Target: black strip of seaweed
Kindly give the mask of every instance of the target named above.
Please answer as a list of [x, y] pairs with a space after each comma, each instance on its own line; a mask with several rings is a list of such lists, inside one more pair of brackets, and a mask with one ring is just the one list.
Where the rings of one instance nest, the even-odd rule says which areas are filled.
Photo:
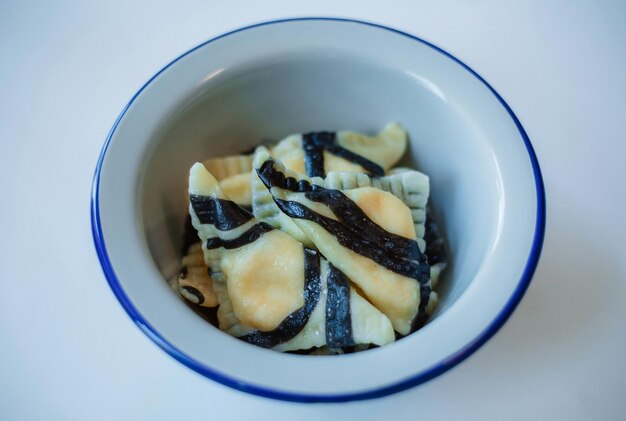
[[350, 287], [348, 278], [338, 269], [329, 263], [329, 274], [327, 280], [327, 297], [325, 313], [326, 313], [326, 338], [327, 346], [333, 348], [341, 348], [354, 345], [352, 329], [350, 302]]
[[195, 212], [198, 218], [202, 224], [211, 224], [221, 231], [225, 231], [233, 229], [244, 224], [252, 219], [254, 215], [242, 208], [232, 201], [213, 197], [190, 194], [190, 201]]
[[327, 144], [335, 143], [335, 133], [331, 132], [314, 132], [305, 134], [302, 137], [302, 144], [305, 155], [305, 169], [308, 176], [313, 177], [317, 176], [321, 177], [325, 177], [324, 161], [323, 152]]
[[279, 344], [286, 342], [294, 337], [304, 328], [320, 298], [321, 292], [320, 263], [320, 257], [318, 253], [308, 248], [304, 247], [304, 305], [300, 308], [289, 315], [282, 321], [276, 329], [266, 332], [256, 330], [238, 338], [244, 341], [253, 344], [266, 348], [271, 348]]
[[326, 205], [351, 233], [362, 237], [381, 248], [374, 252], [378, 254], [384, 253], [389, 254], [397, 258], [420, 261], [425, 260], [416, 241], [389, 232], [373, 222], [355, 203], [339, 190], [326, 189], [319, 186], [313, 185], [311, 192], [305, 193], [305, 197], [312, 201]]
[[372, 161], [345, 148], [338, 145], [333, 145], [327, 148], [328, 151], [335, 155], [359, 165], [369, 172], [373, 175], [378, 176], [384, 176], [384, 169], [380, 166]]
[[218, 237], [213, 237], [206, 240], [206, 249], [215, 249], [221, 247], [228, 249], [233, 249], [238, 248], [255, 241], [265, 233], [275, 229], [263, 221], [254, 225], [239, 236], [231, 240], [225, 240]]
[[384, 175], [384, 169], [377, 164], [369, 160], [364, 157], [336, 144], [336, 132], [317, 132], [307, 133], [302, 136], [302, 143], [305, 154], [305, 166], [306, 172], [309, 177], [319, 176], [320, 177], [325, 177], [324, 160], [323, 152], [325, 150], [337, 156], [359, 165], [372, 174], [378, 176]]

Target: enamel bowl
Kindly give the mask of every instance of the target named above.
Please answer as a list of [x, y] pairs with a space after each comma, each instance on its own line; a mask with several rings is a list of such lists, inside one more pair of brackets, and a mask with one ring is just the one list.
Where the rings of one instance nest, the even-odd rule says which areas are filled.
[[[209, 41], [185, 53], [161, 70], [138, 91], [115, 123], [103, 147], [93, 182], [92, 221], [95, 244], [106, 278], [119, 301], [139, 328], [164, 351], [200, 374], [231, 387], [266, 397], [299, 401], [340, 401], [378, 397], [418, 385], [453, 367], [476, 350], [501, 327], [521, 299], [531, 279], [539, 257], [544, 231], [544, 194], [539, 166], [527, 135], [508, 105], [483, 79], [457, 59], [429, 43], [399, 31], [367, 23], [346, 20], [313, 18], [270, 22], [234, 31]], [[450, 264], [438, 288], [441, 303], [424, 328], [392, 344], [363, 352], [336, 356], [312, 356], [283, 354], [253, 346], [224, 334], [192, 311], [166, 284], [179, 270], [189, 166], [208, 157], [238, 153], [266, 140], [278, 140], [294, 132], [346, 129], [374, 133], [391, 121], [399, 122], [410, 134], [408, 162], [431, 177], [431, 202], [447, 240]]]

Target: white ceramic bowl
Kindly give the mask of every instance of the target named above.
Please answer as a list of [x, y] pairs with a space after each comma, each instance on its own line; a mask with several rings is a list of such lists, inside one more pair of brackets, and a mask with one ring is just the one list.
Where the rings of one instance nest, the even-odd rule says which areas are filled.
[[[540, 253], [544, 229], [544, 193], [539, 166], [526, 133], [506, 103], [480, 76], [446, 52], [413, 36], [373, 24], [346, 20], [311, 18], [264, 23], [225, 34], [188, 51], [161, 70], [139, 90], [117, 120], [103, 147], [93, 183], [92, 220], [96, 249], [111, 288], [132, 319], [154, 342], [182, 363], [213, 380], [244, 391], [268, 397], [300, 401], [339, 401], [383, 396], [429, 380], [465, 359], [501, 327], [521, 298], [530, 281]], [[267, 139], [277, 140], [293, 132], [348, 129], [373, 133], [392, 120], [403, 124], [410, 136], [410, 161], [431, 177], [431, 199], [449, 243], [450, 264], [439, 291], [441, 300], [437, 312], [423, 329], [388, 346], [348, 355], [322, 357], [284, 354], [256, 347], [226, 335], [199, 317], [168, 288], [166, 281], [178, 271], [188, 172], [191, 163], [212, 156], [236, 153]]]

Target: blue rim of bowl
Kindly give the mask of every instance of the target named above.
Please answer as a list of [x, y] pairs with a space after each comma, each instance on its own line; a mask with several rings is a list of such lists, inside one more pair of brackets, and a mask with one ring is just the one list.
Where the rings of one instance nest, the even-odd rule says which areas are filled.
[[[378, 398], [405, 390], [423, 383], [449, 370], [467, 358], [477, 350], [501, 328], [511, 315], [528, 288], [538, 263], [544, 239], [546, 215], [546, 201], [542, 175], [537, 158], [529, 138], [514, 112], [492, 86], [487, 83], [481, 76], [460, 60], [442, 49], [416, 36], [375, 23], [344, 18], [314, 17], [303, 17], [264, 22], [244, 27], [224, 34], [207, 41], [187, 51], [169, 63], [145, 83], [127, 104], [111, 128], [100, 154], [94, 174], [91, 197], [91, 214], [92, 232], [96, 250], [105, 276], [114, 294], [130, 317], [144, 333], [160, 347], [178, 361], [200, 374], [222, 384], [241, 391], [268, 398], [296, 402], [340, 402]], [[180, 59], [210, 43], [233, 34], [262, 26], [299, 21], [328, 21], [360, 24], [392, 32], [411, 39], [431, 48], [447, 57], [464, 68], [485, 85], [505, 109], [515, 124], [526, 146], [534, 174], [537, 199], [536, 222], [533, 243], [523, 273], [514, 292], [498, 315], [485, 330], [465, 346], [439, 363], [402, 381], [371, 390], [344, 394], [308, 394], [283, 391], [247, 383], [219, 372], [198, 362], [171, 344], [139, 313], [123, 290], [119, 282], [109, 259], [103, 236], [99, 212], [99, 184], [102, 165], [109, 145], [119, 123], [139, 94], [157, 77]]]

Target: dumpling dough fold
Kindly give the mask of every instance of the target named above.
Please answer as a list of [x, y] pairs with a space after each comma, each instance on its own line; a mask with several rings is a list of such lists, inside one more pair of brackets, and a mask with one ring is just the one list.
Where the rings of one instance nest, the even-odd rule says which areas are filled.
[[339, 347], [360, 344], [384, 345], [394, 340], [393, 326], [387, 317], [361, 297], [345, 275], [313, 250], [307, 248], [287, 234], [272, 228], [238, 206], [226, 196], [217, 180], [200, 164], [195, 164], [190, 170], [189, 191], [191, 220], [201, 239], [205, 262], [212, 271], [213, 288], [219, 301], [218, 316], [220, 328], [232, 335], [258, 345], [283, 351], [324, 346]]
[[323, 187], [324, 181], [320, 178], [310, 178], [288, 170], [278, 161], [271, 157], [266, 149], [260, 147], [255, 154], [254, 168], [281, 211], [295, 223], [325, 257], [358, 285], [370, 302], [389, 317], [395, 330], [401, 334], [407, 334], [426, 320], [426, 307], [431, 296], [429, 266], [416, 240], [415, 229], [410, 209], [399, 199], [389, 193], [370, 187], [341, 191]]

